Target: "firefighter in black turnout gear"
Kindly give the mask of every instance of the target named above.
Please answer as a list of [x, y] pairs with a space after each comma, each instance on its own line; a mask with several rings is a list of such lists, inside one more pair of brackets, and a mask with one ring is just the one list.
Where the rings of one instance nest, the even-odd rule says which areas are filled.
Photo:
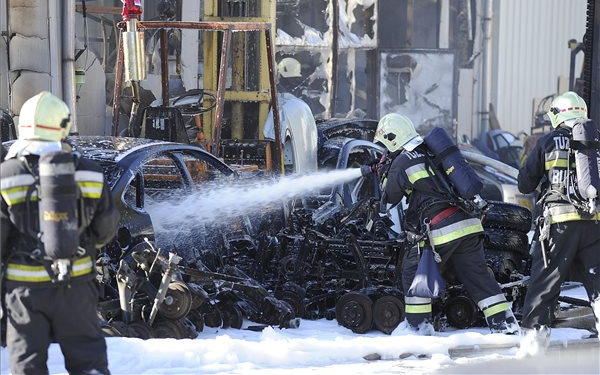
[[537, 220], [537, 240], [532, 249], [532, 264], [531, 277], [525, 300], [522, 326], [527, 330], [534, 330], [539, 340], [547, 340], [550, 332], [549, 328], [562, 283], [569, 273], [570, 278], [583, 283], [592, 305], [598, 307], [600, 299], [600, 206], [597, 201], [600, 182], [598, 163], [600, 145], [597, 127], [592, 121], [587, 119], [587, 106], [583, 99], [573, 92], [567, 92], [554, 99], [548, 115], [554, 128], [552, 132], [541, 137], [521, 168], [518, 177], [518, 189], [524, 193], [531, 193], [541, 184], [539, 204], [542, 214]]
[[405, 196], [408, 202], [403, 227], [409, 238], [415, 238], [414, 247], [407, 251], [403, 262], [402, 281], [405, 297], [405, 310], [407, 323], [414, 329], [425, 334], [431, 333], [432, 327], [432, 298], [421, 295], [414, 295], [409, 291], [418, 267], [422, 246], [430, 246], [439, 256], [439, 266], [443, 273], [449, 272], [464, 285], [465, 289], [483, 312], [490, 330], [494, 333], [516, 333], [519, 328], [510, 306], [496, 281], [488, 271], [485, 262], [483, 250], [483, 229], [480, 219], [477, 215], [462, 207], [445, 173], [452, 173], [452, 169], [446, 172], [435, 164], [430, 148], [416, 131], [410, 119], [400, 114], [388, 114], [379, 120], [374, 141], [383, 144], [389, 152], [388, 156], [392, 161], [386, 176], [381, 176], [384, 193], [382, 201], [388, 204], [397, 205]]
[[64, 356], [67, 371], [72, 374], [109, 374], [106, 347], [97, 314], [98, 290], [95, 279], [95, 260], [97, 249], [111, 240], [114, 236], [119, 216], [113, 204], [102, 170], [95, 162], [78, 157], [75, 153], [63, 151], [63, 139], [69, 134], [70, 114], [65, 102], [48, 92], [43, 92], [26, 101], [21, 108], [18, 127], [18, 140], [11, 146], [1, 167], [0, 255], [3, 262], [2, 280], [6, 288], [5, 300], [8, 319], [7, 340], [12, 374], [47, 374], [48, 347], [53, 341], [58, 343]]

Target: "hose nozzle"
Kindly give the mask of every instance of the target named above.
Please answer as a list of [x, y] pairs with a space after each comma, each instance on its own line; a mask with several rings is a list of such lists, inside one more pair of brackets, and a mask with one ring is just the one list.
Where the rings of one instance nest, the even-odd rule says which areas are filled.
[[360, 167], [361, 174], [364, 178], [365, 177], [376, 172], [376, 170], [374, 167], [374, 165], [364, 165]]

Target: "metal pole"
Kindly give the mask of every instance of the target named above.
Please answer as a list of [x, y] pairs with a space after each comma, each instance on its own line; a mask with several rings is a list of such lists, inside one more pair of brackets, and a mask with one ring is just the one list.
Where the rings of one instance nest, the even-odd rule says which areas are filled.
[[481, 94], [480, 113], [481, 117], [480, 130], [481, 135], [485, 134], [489, 128], [489, 102], [490, 83], [492, 60], [492, 41], [491, 37], [493, 10], [493, 0], [484, 0], [482, 6], [483, 6], [482, 25], [482, 52], [481, 85]]
[[77, 110], [76, 105], [77, 102], [75, 86], [75, 70], [74, 66], [75, 58], [75, 0], [66, 0], [62, 5], [62, 91], [62, 95], [63, 99], [70, 109], [71, 115], [71, 134], [78, 134]]
[[160, 48], [161, 70], [162, 94], [162, 107], [169, 107], [169, 76], [168, 53], [168, 37], [166, 29], [160, 29]]
[[219, 73], [216, 103], [214, 110], [215, 114], [213, 128], [213, 137], [212, 154], [218, 157], [220, 152], [221, 130], [225, 99], [225, 74], [227, 67], [227, 63], [230, 45], [229, 47], [232, 32], [228, 30], [223, 33], [221, 48], [221, 55], [219, 69]]
[[55, 0], [50, 0], [48, 4], [48, 12], [49, 42], [48, 40], [50, 51], [50, 69], [49, 73], [51, 81], [50, 91], [57, 96], [62, 97], [63, 93], [62, 82], [62, 39], [61, 35], [62, 15], [62, 2]]
[[275, 170], [280, 174], [284, 174], [283, 161], [283, 154], [281, 144], [282, 140], [281, 133], [278, 101], [274, 70], [274, 62], [273, 43], [270, 26], [265, 31], [267, 55], [267, 60], [269, 72], [270, 87], [272, 106], [275, 138], [274, 142], [275, 152], [275, 156], [273, 165]]
[[337, 88], [338, 68], [339, 40], [339, 0], [333, 0], [332, 31], [332, 54], [331, 58], [332, 64], [330, 94], [330, 106], [329, 113], [330, 117], [335, 117], [336, 113]]
[[112, 136], [117, 136], [118, 134], [119, 121], [120, 105], [122, 89], [123, 78], [124, 70], [124, 60], [123, 37], [123, 32], [119, 30], [118, 41], [117, 40], [118, 47], [118, 51], [115, 72], [115, 82], [113, 96], [113, 112], [112, 110], [113, 117]]

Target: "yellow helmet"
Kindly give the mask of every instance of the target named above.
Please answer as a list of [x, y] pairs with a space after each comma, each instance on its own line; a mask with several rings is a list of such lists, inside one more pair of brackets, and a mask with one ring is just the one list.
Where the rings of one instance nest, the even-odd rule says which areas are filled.
[[556, 128], [557, 126], [566, 121], [566, 125], [570, 125], [568, 121], [580, 118], [587, 118], [587, 106], [584, 100], [574, 92], [569, 91], [560, 95], [553, 100], [550, 109], [547, 114], [551, 121], [552, 127]]
[[375, 133], [374, 142], [382, 143], [390, 152], [394, 152], [403, 148], [411, 152], [416, 147], [424, 141], [417, 132], [411, 120], [407, 117], [403, 115], [395, 113], [391, 113], [384, 116], [380, 119]]
[[47, 141], [51, 142], [60, 141], [69, 134], [70, 126], [70, 112], [68, 106], [60, 99], [48, 91], [42, 91], [42, 92], [27, 100], [21, 108], [18, 126], [18, 140]]

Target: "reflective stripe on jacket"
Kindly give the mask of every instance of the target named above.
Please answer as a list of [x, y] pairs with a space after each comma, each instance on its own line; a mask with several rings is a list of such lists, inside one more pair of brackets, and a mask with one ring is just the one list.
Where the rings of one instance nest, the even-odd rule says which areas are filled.
[[478, 218], [468, 218], [439, 228], [431, 230], [429, 239], [431, 244], [434, 246], [442, 245], [466, 236], [484, 232], [481, 222]]
[[[30, 174], [19, 174], [19, 175], [3, 178], [0, 182], [0, 194], [9, 207], [24, 202], [29, 188], [35, 181], [34, 177]], [[30, 199], [33, 200], [37, 200], [37, 191], [33, 189]]]
[[562, 205], [554, 205], [549, 208], [550, 218], [550, 223], [552, 224], [572, 221], [587, 220], [600, 220], [600, 205], [596, 205], [596, 214], [590, 217], [583, 217], [580, 215], [575, 207], [569, 204], [564, 204]]
[[[0, 193], [9, 207], [24, 202], [28, 191], [31, 185], [35, 183], [35, 178], [30, 174], [21, 174], [15, 176], [3, 178], [0, 182]], [[75, 172], [75, 179], [83, 198], [99, 199], [101, 197], [104, 184], [104, 180], [103, 173], [92, 171], [78, 171]], [[37, 191], [33, 188], [30, 198], [31, 201], [37, 201]]]
[[[6, 280], [25, 282], [48, 282], [52, 280], [46, 268], [42, 265], [37, 266], [28, 264], [10, 263], [7, 264], [6, 273]], [[93, 265], [91, 256], [87, 256], [82, 258], [78, 259], [73, 262], [71, 273], [70, 275], [74, 278], [87, 275], [93, 272]]]

